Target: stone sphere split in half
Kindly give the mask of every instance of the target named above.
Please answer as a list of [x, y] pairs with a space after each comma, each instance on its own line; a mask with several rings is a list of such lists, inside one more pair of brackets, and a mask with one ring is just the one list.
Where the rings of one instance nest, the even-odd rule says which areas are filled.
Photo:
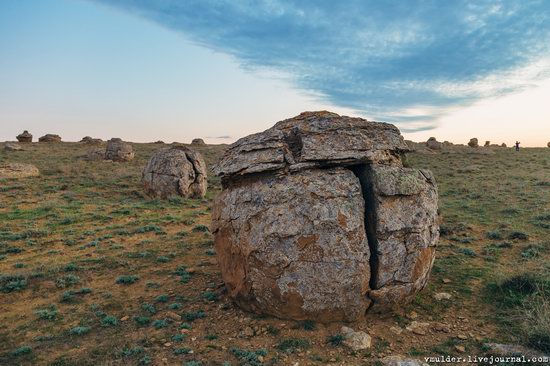
[[310, 319], [324, 322], [358, 320], [371, 308], [383, 310], [408, 301], [426, 284], [435, 256], [435, 246], [439, 236], [437, 220], [437, 189], [430, 171], [404, 168], [401, 162], [401, 154], [409, 150], [397, 128], [390, 124], [342, 116], [325, 111], [303, 113], [296, 117], [279, 122], [268, 130], [242, 138], [230, 146], [214, 170], [221, 178], [223, 190], [214, 203], [212, 225], [218, 262], [230, 296], [244, 309], [277, 317], [297, 320]]

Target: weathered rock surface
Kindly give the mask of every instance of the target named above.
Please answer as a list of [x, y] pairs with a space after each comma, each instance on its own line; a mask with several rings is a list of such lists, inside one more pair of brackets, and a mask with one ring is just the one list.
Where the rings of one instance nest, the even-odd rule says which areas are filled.
[[469, 142], [468, 141], [468, 146], [473, 147], [479, 147], [478, 140], [477, 138], [471, 138]]
[[151, 158], [145, 167], [142, 176], [142, 183], [147, 194], [150, 196], [164, 199], [173, 196], [178, 196], [194, 198], [202, 198], [206, 194], [207, 186], [207, 171], [205, 162], [200, 154], [190, 149], [183, 146], [176, 146], [156, 152]]
[[105, 153], [106, 153], [105, 149], [98, 148], [96, 149], [90, 150], [86, 155], [86, 159], [92, 161], [105, 160]]
[[547, 148], [548, 146], [550, 149], [550, 142], [548, 142], [547, 144]]
[[17, 136], [16, 137], [18, 141], [24, 143], [28, 143], [32, 142], [33, 135], [31, 134], [26, 130], [23, 130], [25, 131]]
[[426, 145], [429, 149], [436, 150], [441, 150], [443, 145], [441, 142], [437, 141], [438, 140], [434, 137], [431, 137], [427, 140]]
[[113, 138], [108, 141], [105, 154], [105, 159], [114, 161], [119, 162], [131, 161], [134, 157], [134, 152], [132, 146], [128, 143], [123, 141], [119, 138]]
[[200, 138], [196, 138], [192, 140], [191, 144], [194, 145], [206, 145], [203, 139]]
[[395, 126], [326, 112], [306, 112], [294, 118], [282, 121], [266, 131], [243, 138], [231, 145], [214, 170], [222, 179], [223, 190], [216, 200], [213, 211], [213, 230], [218, 261], [230, 296], [244, 309], [285, 318], [324, 321], [355, 320], [363, 316], [372, 303], [381, 310], [407, 301], [426, 284], [435, 254], [435, 245], [438, 238], [436, 187], [431, 172], [402, 168], [401, 153], [410, 150]]
[[60, 136], [56, 134], [47, 134], [39, 138], [39, 142], [61, 142], [61, 140], [62, 140]]
[[488, 141], [485, 141], [484, 147], [489, 147], [491, 145], [490, 141], [486, 140]]
[[35, 166], [31, 164], [19, 163], [4, 163], [0, 165], [0, 179], [22, 178], [38, 176], [41, 175], [39, 171]]
[[16, 143], [6, 142], [4, 145], [4, 150], [9, 151], [20, 151], [24, 149], [20, 146], [20, 145]]

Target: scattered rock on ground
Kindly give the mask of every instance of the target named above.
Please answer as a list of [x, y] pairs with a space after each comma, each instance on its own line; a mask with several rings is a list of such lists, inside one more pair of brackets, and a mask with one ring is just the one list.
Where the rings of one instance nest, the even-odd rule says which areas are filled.
[[409, 331], [415, 334], [420, 335], [426, 335], [428, 332], [430, 325], [430, 323], [425, 322], [421, 322], [413, 321], [405, 328]]
[[60, 136], [56, 134], [47, 134], [39, 138], [39, 142], [61, 142], [61, 140], [62, 140]]
[[372, 340], [371, 336], [366, 333], [362, 331], [355, 331], [351, 328], [344, 326], [341, 327], [341, 332], [344, 337], [343, 344], [347, 347], [354, 351], [358, 351], [368, 349], [371, 347]]
[[452, 295], [448, 293], [442, 292], [440, 293], [436, 293], [434, 294], [434, 298], [438, 301], [446, 300], [450, 300], [452, 297]]
[[31, 164], [21, 163], [2, 163], [0, 166], [0, 179], [22, 178], [29, 177], [39, 176], [40, 174], [39, 170], [35, 166]]
[[17, 140], [22, 143], [28, 143], [32, 142], [33, 136], [34, 135], [30, 134], [27, 130], [23, 130], [25, 131], [17, 136], [16, 137]]
[[504, 148], [508, 147], [507, 146], [506, 143], [502, 143], [500, 146]]
[[97, 148], [99, 149], [94, 149], [87, 152], [86, 159], [92, 161], [105, 160], [105, 149]]
[[[268, 130], [242, 138], [230, 146], [214, 170], [221, 178], [223, 191], [216, 199], [213, 210], [213, 230], [218, 261], [230, 296], [244, 309], [290, 319], [312, 319], [318, 321], [355, 320], [363, 316], [372, 303], [381, 310], [409, 301], [426, 283], [435, 256], [435, 244], [438, 238], [437, 213], [437, 192], [433, 177], [429, 171], [403, 168], [400, 153], [410, 150], [395, 126], [326, 112], [306, 112], [296, 117], [279, 122]], [[369, 261], [370, 255], [377, 256], [378, 265], [372, 269]], [[367, 241], [367, 230], [373, 235]]]
[[114, 161], [119, 162], [124, 162], [132, 160], [134, 157], [134, 152], [132, 146], [128, 143], [123, 141], [119, 138], [113, 138], [108, 141], [106, 150], [105, 155], [105, 159]]
[[476, 147], [480, 146], [478, 144], [478, 139], [476, 138], [471, 138], [469, 142], [468, 141], [468, 146], [472, 147]]
[[149, 196], [164, 199], [173, 196], [178, 196], [196, 198], [202, 198], [206, 194], [207, 188], [207, 171], [205, 162], [200, 154], [184, 146], [176, 146], [166, 149], [160, 150], [153, 155], [145, 167], [142, 174], [142, 183], [146, 192]]
[[20, 145], [16, 143], [6, 142], [4, 145], [4, 150], [9, 151], [20, 151], [24, 149], [20, 146]]
[[205, 143], [203, 139], [199, 138], [196, 138], [192, 140], [191, 144], [194, 145], [205, 145]]
[[489, 147], [491, 145], [490, 141], [485, 141], [484, 147]]

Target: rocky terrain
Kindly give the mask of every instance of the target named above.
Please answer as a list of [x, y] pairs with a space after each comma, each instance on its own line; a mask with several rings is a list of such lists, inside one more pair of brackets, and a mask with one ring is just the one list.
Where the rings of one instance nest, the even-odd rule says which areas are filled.
[[[233, 303], [216, 260], [211, 224], [213, 203], [222, 191], [222, 179], [210, 169], [221, 161], [227, 145], [192, 145], [203, 157], [208, 169], [208, 190], [203, 198], [172, 197], [164, 200], [147, 197], [141, 180], [144, 167], [156, 151], [169, 145], [128, 143], [135, 158], [122, 162], [84, 159], [96, 147], [83, 143], [25, 143], [20, 151], [0, 149], [0, 165], [33, 163], [41, 176], [0, 178], [0, 365], [326, 365], [398, 365], [408, 359], [411, 365], [424, 363], [424, 357], [510, 354], [519, 350], [535, 356], [550, 352], [549, 310], [550, 148], [514, 150], [510, 148], [482, 147], [447, 147], [443, 141], [441, 150], [421, 147], [406, 155], [402, 169], [430, 170], [438, 186], [440, 234], [435, 261], [426, 287], [408, 303], [387, 312], [367, 312], [364, 319], [352, 322], [321, 322], [316, 319], [286, 320], [245, 311]], [[313, 182], [311, 192], [332, 192], [344, 186], [337, 181], [349, 176], [346, 185], [355, 187], [351, 202], [361, 197], [351, 171], [344, 167], [330, 167], [325, 173], [313, 169], [300, 179]], [[361, 204], [348, 206], [348, 228], [361, 224]], [[310, 145], [317, 156], [324, 153], [317, 142]], [[370, 154], [370, 158], [391, 159], [387, 154]], [[347, 284], [329, 283], [334, 290]], [[292, 181], [284, 188], [292, 189]]]

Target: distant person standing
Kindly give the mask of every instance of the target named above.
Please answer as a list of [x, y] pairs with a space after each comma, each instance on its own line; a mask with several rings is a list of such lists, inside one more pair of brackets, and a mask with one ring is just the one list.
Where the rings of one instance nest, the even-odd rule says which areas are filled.
[[515, 144], [515, 150], [518, 151], [520, 150], [520, 142], [516, 141]]

